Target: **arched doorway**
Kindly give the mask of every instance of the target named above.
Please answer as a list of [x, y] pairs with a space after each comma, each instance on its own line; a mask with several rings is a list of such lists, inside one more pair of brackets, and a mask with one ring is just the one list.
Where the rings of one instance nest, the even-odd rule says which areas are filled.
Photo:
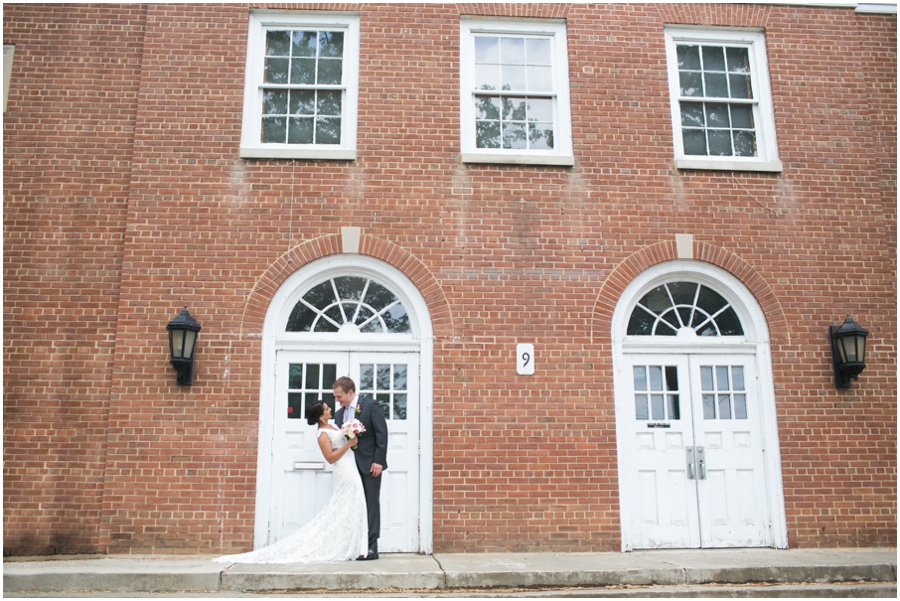
[[315, 441], [315, 429], [305, 422], [304, 405], [320, 399], [334, 407], [332, 384], [337, 377], [348, 374], [356, 382], [358, 392], [379, 401], [389, 426], [388, 469], [383, 476], [380, 550], [384, 552], [431, 552], [431, 401], [432, 327], [427, 305], [413, 283], [401, 271], [375, 258], [354, 254], [325, 256], [307, 265], [288, 277], [270, 301], [263, 327], [257, 493], [256, 497], [255, 548], [272, 544], [300, 528], [315, 515], [331, 495], [331, 467], [322, 458]]
[[623, 550], [660, 548], [787, 547], [787, 540], [768, 331], [764, 315], [747, 287], [724, 270], [700, 261], [679, 260], [662, 263], [643, 271], [623, 292], [614, 312], [612, 329], [620, 500]]

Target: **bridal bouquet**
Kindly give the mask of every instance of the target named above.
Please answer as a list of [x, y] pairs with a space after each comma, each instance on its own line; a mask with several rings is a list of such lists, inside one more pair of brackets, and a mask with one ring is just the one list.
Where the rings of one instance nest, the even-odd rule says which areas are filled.
[[[365, 432], [365, 427], [358, 419], [353, 419], [341, 425], [341, 433], [349, 440], [352, 438], [357, 438], [359, 434]], [[357, 445], [353, 445], [351, 449], [357, 449]]]

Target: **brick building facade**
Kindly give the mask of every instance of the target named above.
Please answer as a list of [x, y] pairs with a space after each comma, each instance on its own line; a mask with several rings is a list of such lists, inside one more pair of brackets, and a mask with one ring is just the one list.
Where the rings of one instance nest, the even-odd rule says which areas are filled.
[[[382, 392], [399, 454], [385, 511], [398, 513], [395, 551], [590, 551], [683, 546], [888, 546], [896, 544], [896, 15], [837, 7], [767, 4], [357, 4], [294, 5], [4, 4], [4, 45], [12, 54], [4, 119], [4, 553], [211, 553], [246, 550], [291, 529], [289, 513], [316, 507], [300, 490], [324, 475], [303, 470], [315, 457], [282, 454], [278, 436], [303, 436], [283, 406], [323, 391], [284, 375], [334, 369], [365, 379], [365, 369], [392, 366], [394, 377]], [[345, 284], [358, 303], [378, 284], [406, 313], [375, 306], [385, 331], [339, 323], [338, 313], [294, 317], [325, 283], [329, 295]], [[849, 312], [869, 331], [866, 369], [850, 388], [835, 388], [828, 331]], [[201, 325], [193, 386], [177, 386], [169, 360], [166, 325], [185, 305]], [[684, 312], [677, 337], [644, 329], [687, 287], [690, 315], [704, 308], [695, 291], [728, 302], [732, 321], [701, 331]], [[744, 484], [760, 495], [740, 523], [761, 522], [755, 534], [714, 529]], [[732, 375], [725, 405], [703, 404], [706, 368]], [[706, 447], [708, 480], [685, 479], [685, 445]], [[716, 445], [752, 449], [754, 467], [717, 467]], [[665, 373], [667, 395], [642, 395], [638, 374]], [[272, 455], [293, 463], [296, 472], [270, 463]]]

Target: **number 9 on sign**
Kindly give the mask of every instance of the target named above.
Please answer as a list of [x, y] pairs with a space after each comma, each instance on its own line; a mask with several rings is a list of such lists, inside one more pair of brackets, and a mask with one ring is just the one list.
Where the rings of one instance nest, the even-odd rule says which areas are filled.
[[516, 349], [517, 362], [516, 366], [518, 375], [530, 375], [534, 374], [534, 346], [531, 344], [517, 344]]

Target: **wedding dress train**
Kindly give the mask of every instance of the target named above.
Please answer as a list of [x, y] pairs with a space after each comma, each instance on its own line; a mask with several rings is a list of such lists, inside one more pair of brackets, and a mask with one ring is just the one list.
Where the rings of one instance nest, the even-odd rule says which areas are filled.
[[[367, 554], [368, 538], [367, 509], [360, 477], [352, 450], [348, 450], [333, 466], [333, 492], [331, 498], [317, 515], [307, 524], [287, 537], [267, 547], [249, 552], [215, 558], [215, 562], [244, 563], [302, 563], [352, 560]], [[318, 435], [326, 434], [329, 438], [333, 449], [338, 449], [347, 441], [339, 431], [319, 428]]]

